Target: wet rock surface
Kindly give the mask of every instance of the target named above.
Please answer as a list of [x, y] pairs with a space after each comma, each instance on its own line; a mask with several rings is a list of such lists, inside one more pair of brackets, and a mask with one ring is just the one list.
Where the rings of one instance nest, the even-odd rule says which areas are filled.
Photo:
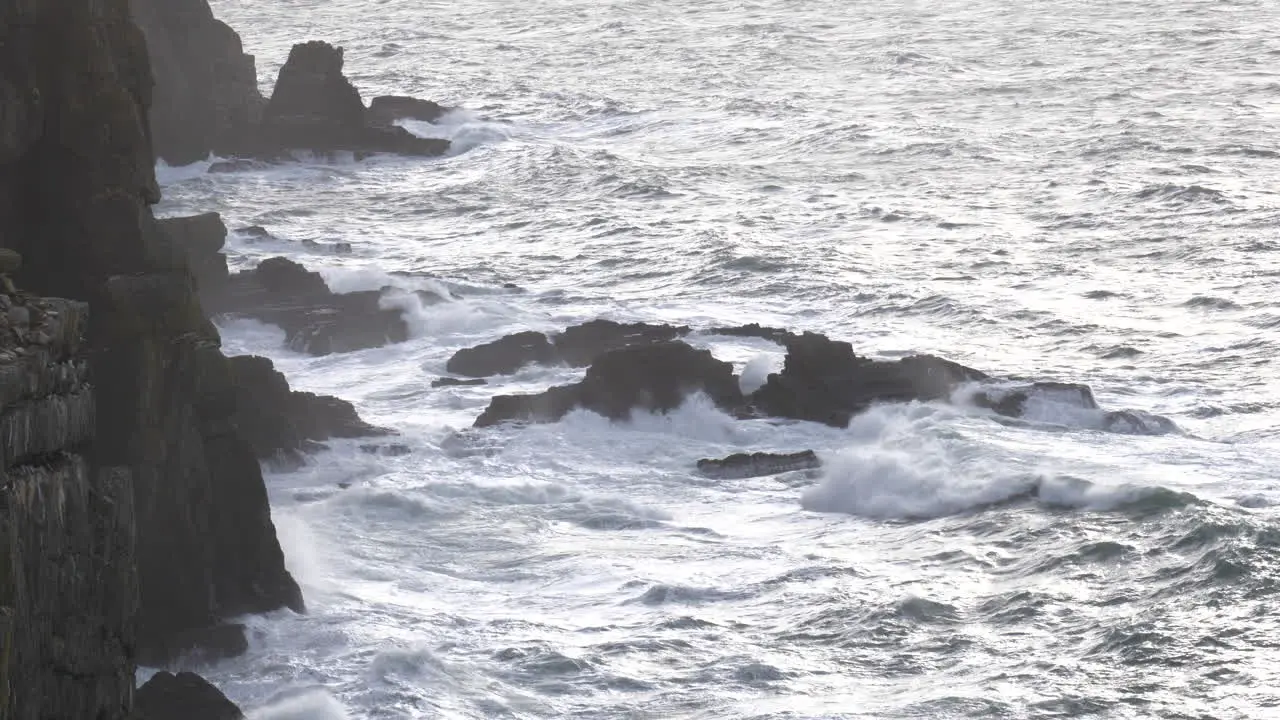
[[374, 126], [389, 126], [400, 120], [414, 120], [434, 123], [446, 113], [448, 109], [432, 101], [403, 96], [379, 96], [372, 99], [366, 114], [367, 123]]
[[527, 422], [547, 422], [557, 420], [575, 408], [583, 408], [616, 420], [626, 419], [635, 410], [666, 412], [677, 408], [690, 393], [704, 392], [720, 407], [732, 411], [740, 409], [744, 401], [731, 364], [715, 359], [709, 351], [696, 349], [683, 342], [675, 341], [617, 349], [599, 356], [588, 370], [583, 381], [573, 385], [555, 387], [537, 395], [511, 395], [494, 397], [487, 409], [474, 423], [478, 428], [510, 421]]
[[153, 676], [137, 690], [135, 698], [135, 710], [131, 720], [241, 720], [245, 717], [239, 708], [202, 677], [192, 672], [173, 673], [162, 671]]
[[[275, 257], [264, 260], [255, 269], [229, 274], [223, 250], [226, 238], [226, 227], [215, 213], [187, 218], [167, 218], [159, 223], [169, 240], [185, 251], [205, 310], [213, 315], [224, 314], [250, 317], [285, 329], [287, 346], [297, 351], [318, 355], [376, 347], [408, 339], [408, 329], [400, 311], [382, 307], [382, 291], [333, 293], [320, 275], [287, 258]], [[252, 235], [270, 237], [265, 228], [255, 227], [244, 230]]]
[[773, 475], [794, 471], [814, 469], [821, 467], [821, 461], [811, 449], [799, 452], [782, 454], [760, 452], [735, 454], [719, 459], [703, 459], [698, 461], [697, 468], [701, 473], [710, 477], [725, 479], [737, 479]]
[[670, 342], [691, 331], [686, 327], [640, 323], [621, 323], [601, 319], [570, 327], [551, 336], [533, 331], [517, 333], [486, 344], [457, 351], [445, 366], [449, 372], [470, 377], [483, 377], [513, 373], [526, 366], [534, 364], [551, 365], [562, 364], [574, 367], [586, 367], [603, 354], [621, 348]]
[[[689, 328], [664, 326], [626, 326], [596, 320], [553, 337], [586, 338], [566, 345], [583, 349], [574, 359], [582, 360], [594, 348], [622, 345], [596, 356], [581, 383], [555, 387], [536, 394], [495, 396], [473, 425], [483, 427], [509, 422], [551, 422], [580, 407], [616, 420], [627, 418], [633, 409], [666, 412], [679, 406], [686, 396], [704, 391], [723, 410], [739, 418], [770, 417], [811, 421], [845, 428], [854, 416], [879, 403], [955, 401], [973, 404], [1013, 418], [1039, 419], [1038, 401], [1096, 413], [1098, 428], [1120, 433], [1151, 434], [1178, 431], [1169, 419], [1133, 410], [1103, 412], [1087, 384], [1046, 382], [1014, 386], [972, 368], [932, 355], [913, 355], [892, 361], [857, 356], [850, 343], [807, 332], [802, 334], [755, 325], [713, 329], [708, 334], [763, 338], [783, 343], [788, 351], [782, 372], [770, 374], [763, 386], [745, 398], [738, 390], [731, 365], [679, 341], [662, 341], [664, 335], [687, 333]], [[523, 333], [455, 353], [450, 371], [462, 374], [516, 369], [538, 357], [565, 360], [558, 343], [539, 333]], [[722, 468], [709, 459], [699, 464], [710, 472], [762, 472], [769, 467], [770, 457], [736, 456]], [[963, 388], [974, 388], [973, 393], [956, 393]], [[788, 460], [784, 457], [775, 461], [783, 466]]]
[[294, 45], [276, 80], [273, 93], [263, 109], [261, 120], [227, 148], [229, 155], [274, 158], [293, 150], [305, 150], [325, 154], [349, 152], [361, 157], [374, 152], [421, 156], [442, 155], [451, 146], [448, 140], [419, 138], [402, 128], [383, 121], [384, 117], [408, 111], [424, 113], [428, 103], [414, 104], [403, 98], [381, 101], [377, 111], [365, 108], [358, 91], [343, 73], [344, 59], [343, 49], [318, 40]]
[[770, 374], [765, 384], [752, 395], [752, 405], [764, 415], [814, 421], [839, 427], [845, 427], [854, 415], [864, 411], [874, 403], [943, 400], [962, 383], [988, 380], [988, 376], [976, 370], [929, 355], [910, 356], [894, 362], [874, 360], [856, 355], [850, 343], [832, 340], [816, 333], [806, 333], [786, 341], [787, 355], [782, 373]]

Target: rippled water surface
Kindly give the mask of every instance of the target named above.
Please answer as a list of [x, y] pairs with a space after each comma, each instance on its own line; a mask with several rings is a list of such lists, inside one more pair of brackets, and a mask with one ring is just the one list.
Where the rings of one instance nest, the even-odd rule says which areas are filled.
[[[1272, 611], [1280, 575], [1280, 372], [1272, 359], [1280, 350], [1280, 4], [1265, 2], [833, 2], [411, 2], [407, 0], [212, 0], [215, 12], [239, 31], [268, 88], [293, 42], [323, 38], [346, 47], [347, 71], [365, 95], [408, 93], [462, 108], [437, 126], [410, 124], [411, 131], [454, 140], [450, 157], [295, 164], [254, 172], [206, 176], [205, 165], [163, 169], [166, 213], [219, 210], [232, 227], [263, 224], [282, 241], [229, 240], [233, 266], [284, 253], [323, 273], [335, 289], [445, 289], [454, 300], [425, 308], [402, 300], [415, 337], [402, 345], [317, 359], [288, 353], [277, 329], [239, 320], [223, 325], [228, 350], [272, 355], [296, 386], [351, 398], [370, 421], [398, 429], [413, 453], [389, 458], [341, 441], [302, 471], [270, 478], [275, 518], [312, 613], [256, 618], [252, 653], [204, 671], [259, 718], [1027, 718], [1260, 718], [1280, 713], [1280, 625]], [[876, 407], [843, 431], [804, 423], [731, 420], [697, 397], [676, 413], [615, 424], [582, 412], [553, 425], [461, 433], [494, 395], [570, 381], [581, 371], [533, 367], [484, 388], [430, 388], [453, 350], [523, 329], [549, 330], [601, 316], [707, 326], [750, 321], [825, 332], [872, 356], [928, 351], [1001, 375], [1091, 383], [1103, 405], [1166, 414], [1181, 432], [1150, 437], [1107, 433], [1087, 414], [1051, 411], [1015, 424], [961, 404]], [[699, 477], [695, 460], [739, 451], [811, 449], [827, 462], [821, 473], [726, 481]], [[744, 382], [780, 365], [782, 349], [763, 341], [696, 335], [692, 340], [745, 369]], [[301, 241], [350, 242], [354, 253], [339, 256]]]

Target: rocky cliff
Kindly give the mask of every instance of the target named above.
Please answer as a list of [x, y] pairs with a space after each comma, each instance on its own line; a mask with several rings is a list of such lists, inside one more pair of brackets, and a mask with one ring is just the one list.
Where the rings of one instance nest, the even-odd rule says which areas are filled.
[[131, 701], [134, 659], [157, 664], [199, 642], [200, 632], [234, 615], [303, 605], [299, 588], [284, 567], [257, 458], [237, 420], [236, 370], [220, 351], [218, 334], [202, 312], [183, 253], [158, 229], [148, 206], [158, 199], [147, 114], [152, 92], [151, 67], [142, 33], [130, 18], [128, 0], [20, 0], [0, 4], [0, 247], [17, 250], [24, 261], [11, 278], [34, 297], [62, 297], [70, 300], [29, 303], [27, 323], [54, 321], [14, 339], [13, 359], [0, 360], [0, 411], [5, 435], [0, 500], [0, 663], [8, 666], [0, 685], [0, 704], [18, 717], [120, 717]]
[[149, 111], [155, 154], [175, 166], [205, 159], [212, 149], [229, 145], [259, 121], [266, 102], [258, 88], [254, 57], [244, 53], [240, 38], [230, 27], [215, 18], [206, 0], [129, 0], [133, 16], [144, 34], [155, 76], [154, 101]]
[[132, 496], [126, 467], [92, 467], [86, 457], [92, 445], [95, 407], [83, 341], [88, 318], [85, 303], [27, 296], [8, 284], [0, 290], [0, 717], [13, 719], [118, 717], [128, 708], [135, 683], [131, 655], [137, 599], [134, 557]]

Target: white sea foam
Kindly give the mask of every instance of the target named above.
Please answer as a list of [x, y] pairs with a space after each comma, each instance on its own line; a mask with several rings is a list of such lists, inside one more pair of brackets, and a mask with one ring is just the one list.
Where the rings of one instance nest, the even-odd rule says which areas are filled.
[[274, 701], [247, 714], [250, 720], [348, 720], [351, 716], [341, 702], [326, 691], [317, 689]]

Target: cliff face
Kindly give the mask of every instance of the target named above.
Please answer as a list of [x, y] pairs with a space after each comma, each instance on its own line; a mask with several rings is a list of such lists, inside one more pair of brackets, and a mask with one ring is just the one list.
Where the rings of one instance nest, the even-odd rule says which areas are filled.
[[94, 423], [94, 402], [82, 340], [88, 315], [85, 303], [22, 296], [9, 288], [0, 289], [0, 717], [27, 720], [61, 717], [118, 717], [127, 709], [133, 694], [134, 674], [131, 659], [137, 598], [134, 557], [132, 497], [126, 468], [90, 468], [85, 456], [91, 445]]
[[133, 15], [144, 34], [154, 69], [156, 89], [150, 117], [156, 155], [175, 165], [186, 164], [206, 158], [212, 149], [228, 145], [249, 126], [259, 122], [265, 102], [258, 88], [254, 57], [244, 53], [240, 38], [230, 27], [215, 18], [206, 0], [129, 0]]
[[[6, 425], [4, 486], [0, 516], [8, 554], [0, 567], [0, 615], [0, 660], [36, 671], [47, 658], [46, 682], [8, 673], [7, 703], [41, 717], [115, 718], [127, 703], [133, 677], [119, 679], [135, 657], [152, 664], [185, 647], [192, 633], [235, 614], [303, 606], [297, 585], [284, 568], [257, 459], [237, 425], [233, 368], [221, 353], [217, 332], [204, 317], [182, 252], [157, 227], [148, 205], [158, 200], [147, 117], [152, 85], [146, 44], [125, 0], [11, 0], [0, 5], [0, 247], [16, 249], [25, 259], [14, 279], [26, 291], [88, 303], [87, 345], [44, 345], [48, 357], [4, 376], [16, 390], [0, 390], [0, 417], [18, 418]], [[48, 683], [73, 681], [102, 688], [92, 694], [101, 711], [43, 712], [39, 703], [71, 702]], [[88, 365], [82, 372], [41, 370], [30, 365], [67, 367], [76, 352], [84, 352]], [[136, 528], [136, 562], [128, 562], [130, 528]], [[107, 618], [106, 631], [85, 624]], [[137, 605], [131, 602], [136, 565]]]

